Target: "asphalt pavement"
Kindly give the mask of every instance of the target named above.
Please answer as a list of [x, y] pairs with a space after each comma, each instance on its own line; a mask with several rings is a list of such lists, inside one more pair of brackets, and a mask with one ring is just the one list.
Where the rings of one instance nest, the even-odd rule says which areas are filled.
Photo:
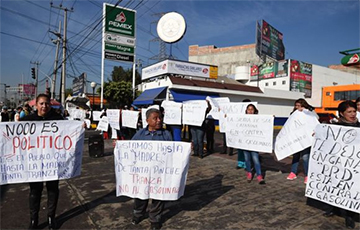
[[[255, 181], [247, 182], [244, 169], [236, 169], [237, 163], [237, 155], [220, 154], [222, 139], [220, 134], [216, 133], [216, 145], [214, 153], [203, 158], [191, 157], [186, 187], [184, 196], [177, 201], [167, 202], [163, 218], [163, 229], [345, 229], [344, 218], [337, 216], [327, 218], [322, 216], [321, 203], [310, 201], [304, 196], [305, 186], [301, 170], [297, 180], [292, 181], [285, 180], [290, 170], [291, 158], [278, 162], [273, 154], [261, 153], [262, 170], [265, 175], [266, 185], [260, 185]], [[60, 181], [60, 195], [56, 218], [59, 229], [150, 229], [150, 224], [147, 218], [135, 226], [131, 224], [133, 201], [127, 197], [116, 197], [113, 149], [111, 140], [105, 140], [105, 153], [103, 157], [93, 158], [89, 156], [87, 138], [85, 138], [81, 176], [67, 180]], [[27, 229], [29, 222], [29, 206], [28, 202], [29, 190], [28, 184], [1, 185], [1, 214], [0, 225], [1, 229]], [[47, 229], [46, 220], [46, 188], [44, 188], [39, 221], [40, 227]], [[94, 132], [87, 131], [86, 137]], [[359, 229], [358, 221], [355, 228]]]

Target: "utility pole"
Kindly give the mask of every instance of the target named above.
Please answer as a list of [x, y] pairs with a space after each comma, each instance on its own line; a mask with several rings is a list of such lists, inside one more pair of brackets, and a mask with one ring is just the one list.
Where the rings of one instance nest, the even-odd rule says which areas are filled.
[[52, 40], [53, 43], [56, 44], [56, 52], [55, 56], [54, 71], [54, 75], [52, 80], [51, 91], [51, 98], [54, 99], [55, 99], [55, 89], [57, 73], [58, 59], [58, 55], [60, 46], [61, 36], [61, 21], [59, 21], [59, 29], [57, 33], [55, 32], [49, 31], [52, 33], [57, 36], [57, 38], [56, 40]]
[[53, 6], [51, 2], [51, 7], [55, 7], [53, 8], [64, 10], [64, 20], [63, 39], [62, 43], [63, 47], [63, 56], [62, 67], [61, 86], [61, 95], [60, 102], [62, 105], [65, 101], [65, 97], [66, 79], [66, 55], [67, 31], [67, 13], [68, 11], [73, 12], [73, 8], [70, 9], [70, 10], [66, 8], [63, 8], [61, 4], [59, 7]]
[[35, 68], [36, 73], [35, 78], [35, 97], [37, 96], [38, 90], [38, 75], [39, 67], [38, 67], [41, 63], [40, 64], [37, 60], [37, 62], [30, 62], [31, 64], [35, 64], [36, 66], [36, 70]]

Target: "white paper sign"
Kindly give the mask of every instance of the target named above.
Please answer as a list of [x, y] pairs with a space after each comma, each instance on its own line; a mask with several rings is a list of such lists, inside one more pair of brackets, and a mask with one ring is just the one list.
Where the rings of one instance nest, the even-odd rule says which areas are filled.
[[109, 123], [108, 118], [105, 116], [103, 116], [100, 120], [98, 124], [96, 129], [99, 130], [107, 132], [108, 131]]
[[107, 109], [106, 113], [109, 120], [109, 125], [113, 128], [119, 130], [120, 130], [120, 110], [118, 109]]
[[308, 176], [308, 181], [306, 186], [305, 195], [308, 197], [324, 202], [337, 207], [355, 212], [360, 214], [360, 128], [345, 126], [319, 124], [315, 130], [315, 137], [312, 145], [310, 157]]
[[227, 97], [212, 98], [208, 96], [209, 97], [205, 97], [207, 98], [205, 99], [209, 101], [212, 107], [212, 108], [208, 114], [207, 113], [207, 118], [211, 118], [214, 119], [219, 120], [220, 114], [220, 106], [221, 104], [230, 103], [230, 99]]
[[299, 111], [297, 110], [289, 117], [280, 131], [276, 138], [274, 151], [278, 160], [281, 160], [291, 155], [311, 146], [313, 139], [313, 135], [315, 127], [319, 124], [319, 122], [316, 114], [307, 110]]
[[160, 110], [159, 105], [153, 105], [151, 106], [147, 107], [149, 108], [143, 108], [141, 109], [142, 123], [144, 129], [148, 124], [146, 120], [146, 111], [149, 109], [154, 108], [159, 110], [159, 108]]
[[229, 114], [226, 118], [227, 125], [226, 138], [226, 142], [228, 147], [232, 147], [238, 149], [242, 149], [261, 152], [266, 152], [271, 153], [273, 148], [273, 127], [274, 117], [271, 115], [241, 115]]
[[73, 108], [69, 108], [68, 111], [70, 116], [70, 120], [76, 120], [74, 119], [84, 120], [85, 118], [85, 112], [86, 114], [85, 110]]
[[126, 196], [134, 198], [146, 199], [150, 198], [160, 200], [178, 200], [184, 193], [189, 163], [189, 158], [191, 150], [191, 143], [181, 142], [159, 141], [117, 141], [114, 151], [117, 196]]
[[360, 121], [360, 112], [358, 111], [356, 111], [356, 116], [359, 121]]
[[122, 126], [125, 127], [136, 129], [137, 128], [137, 124], [139, 116], [139, 111], [123, 110], [122, 111]]
[[91, 121], [88, 119], [84, 119], [84, 121], [86, 124], [86, 128], [88, 128], [88, 130], [91, 126]]
[[182, 110], [181, 112], [182, 104], [183, 103], [180, 103], [172, 101], [163, 101], [161, 105], [164, 109], [165, 114], [164, 117], [164, 122], [165, 124], [176, 125], [181, 125], [181, 118]]
[[225, 133], [226, 131], [226, 122], [225, 115], [230, 114], [245, 114], [247, 106], [250, 104], [253, 104], [256, 108], [257, 106], [257, 102], [231, 102], [229, 103], [225, 103], [219, 104], [220, 108], [219, 117], [219, 130], [221, 133]]
[[102, 113], [101, 111], [93, 111], [93, 121], [100, 121], [101, 118], [100, 117]]
[[185, 101], [183, 102], [182, 119], [182, 123], [184, 124], [196, 126], [201, 126], [204, 120], [205, 120], [205, 116], [206, 110], [208, 106], [207, 102], [204, 100], [191, 100], [189, 101]]
[[53, 121], [38, 121], [8, 122], [0, 123], [1, 136], [0, 141], [0, 185], [6, 184], [58, 180], [71, 178], [80, 175], [84, 141], [84, 130], [82, 121]]

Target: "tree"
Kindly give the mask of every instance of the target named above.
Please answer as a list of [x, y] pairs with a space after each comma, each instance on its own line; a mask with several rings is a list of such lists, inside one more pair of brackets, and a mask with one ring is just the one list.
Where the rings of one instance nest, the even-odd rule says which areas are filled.
[[130, 105], [132, 102], [132, 83], [124, 81], [111, 81], [104, 84], [104, 97], [109, 103], [111, 108], [117, 108], [121, 107], [125, 105]]
[[[121, 66], [114, 66], [113, 70], [111, 74], [111, 80], [109, 79], [107, 80], [112, 81], [110, 80], [118, 82], [123, 81], [132, 83], [132, 77], [133, 73], [132, 72], [132, 68], [125, 71]], [[135, 83], [136, 85], [141, 83], [141, 79], [140, 74], [139, 74], [136, 69], [135, 76]]]

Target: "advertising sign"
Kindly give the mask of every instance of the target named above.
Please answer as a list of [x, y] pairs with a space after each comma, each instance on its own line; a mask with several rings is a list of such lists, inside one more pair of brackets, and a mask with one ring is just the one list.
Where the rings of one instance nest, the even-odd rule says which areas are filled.
[[35, 85], [31, 84], [19, 84], [19, 88], [20, 87], [22, 88], [22, 92], [25, 94], [30, 96], [35, 95]]
[[142, 75], [142, 81], [162, 74], [167, 74], [167, 73], [199, 77], [217, 79], [218, 73], [218, 66], [213, 66], [195, 63], [177, 61], [173, 60], [166, 60], [161, 62], [160, 62], [148, 67], [143, 68]]
[[290, 60], [290, 91], [299, 92], [303, 92], [307, 98], [311, 97], [312, 89], [312, 64], [307, 63], [300, 61], [294, 60]]
[[132, 62], [134, 61], [134, 57], [135, 49], [134, 51], [135, 41], [135, 27], [136, 11], [120, 7], [107, 4], [104, 4], [104, 10], [105, 24], [103, 30], [103, 38], [105, 57], [103, 58], [117, 61]]
[[74, 78], [73, 83], [72, 90], [73, 88], [73, 96], [77, 96], [81, 94], [85, 93], [85, 92], [84, 88], [85, 90], [86, 79], [86, 75], [87, 74], [83, 73], [78, 77], [80, 78]]
[[[264, 20], [262, 20], [261, 37], [261, 54], [264, 54], [276, 60], [281, 60], [285, 59], [285, 48], [283, 44], [283, 34], [270, 25]], [[258, 40], [257, 43], [259, 42]]]
[[266, 79], [278, 77], [284, 77], [288, 76], [288, 60], [283, 60], [285, 61], [263, 63], [265, 64], [261, 65], [254, 65], [251, 67], [250, 78], [251, 81], [254, 81]]

